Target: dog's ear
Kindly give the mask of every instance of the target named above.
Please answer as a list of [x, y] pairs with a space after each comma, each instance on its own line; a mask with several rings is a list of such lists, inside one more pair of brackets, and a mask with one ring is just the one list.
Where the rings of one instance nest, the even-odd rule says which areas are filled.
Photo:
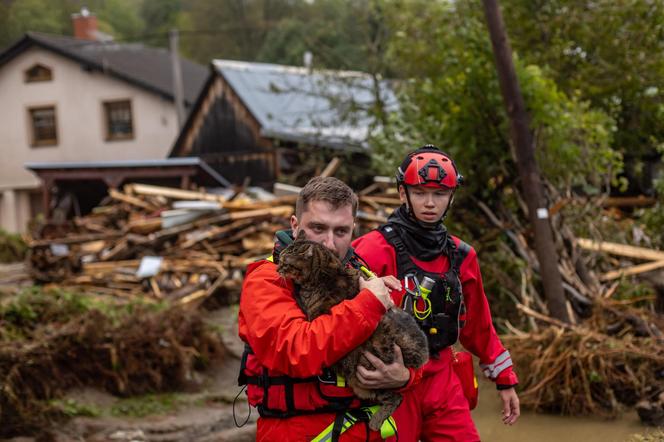
[[309, 245], [307, 248], [305, 255], [307, 257], [313, 257], [314, 252], [314, 248], [313, 245]]

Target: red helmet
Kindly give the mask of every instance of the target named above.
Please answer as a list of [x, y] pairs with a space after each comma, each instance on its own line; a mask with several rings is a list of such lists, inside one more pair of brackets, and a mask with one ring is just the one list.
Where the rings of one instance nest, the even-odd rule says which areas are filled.
[[458, 172], [453, 160], [446, 154], [433, 145], [426, 145], [421, 148], [409, 154], [399, 168], [396, 175], [397, 185], [420, 186], [439, 188], [455, 189], [461, 185], [463, 178]]

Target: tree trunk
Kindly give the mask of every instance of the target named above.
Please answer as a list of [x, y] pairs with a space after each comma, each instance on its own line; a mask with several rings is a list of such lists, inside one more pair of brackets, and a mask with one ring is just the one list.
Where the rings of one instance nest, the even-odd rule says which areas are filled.
[[534, 229], [536, 254], [540, 265], [540, 273], [550, 315], [568, 324], [570, 320], [567, 311], [561, 276], [558, 267], [558, 257], [554, 242], [541, 178], [535, 157], [529, 116], [526, 110], [513, 63], [511, 49], [497, 0], [483, 0], [484, 7], [493, 48], [500, 86], [510, 123], [512, 139], [514, 143], [522, 189], [528, 208], [529, 216]]

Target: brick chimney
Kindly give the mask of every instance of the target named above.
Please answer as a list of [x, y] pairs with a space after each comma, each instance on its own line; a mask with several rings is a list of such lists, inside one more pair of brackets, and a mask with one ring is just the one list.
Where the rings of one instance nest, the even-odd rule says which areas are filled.
[[85, 6], [81, 8], [80, 13], [71, 14], [74, 32], [74, 37], [78, 39], [89, 40], [96, 40], [96, 35], [98, 30], [97, 19], [95, 15], [90, 13], [90, 11]]

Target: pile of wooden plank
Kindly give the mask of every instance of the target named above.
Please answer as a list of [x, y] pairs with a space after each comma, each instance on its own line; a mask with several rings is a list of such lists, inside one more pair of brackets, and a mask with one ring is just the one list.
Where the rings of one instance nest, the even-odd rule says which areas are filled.
[[[275, 231], [288, 228], [299, 188], [290, 186], [285, 195], [277, 196], [263, 192], [260, 199], [245, 191], [221, 195], [139, 184], [128, 184], [120, 191], [111, 190], [107, 199], [89, 215], [75, 219], [68, 225], [44, 225], [28, 239], [30, 250], [28, 261], [30, 273], [35, 281], [90, 292], [120, 296], [143, 295], [185, 303], [204, 299], [217, 291], [239, 292], [246, 265], [271, 253]], [[359, 193], [361, 205], [358, 214], [358, 234], [379, 226], [400, 203], [388, 180], [377, 178], [376, 182]]]
[[293, 211], [295, 197], [289, 196], [262, 201], [241, 193], [218, 195], [138, 184], [126, 185], [122, 192], [111, 190], [108, 199], [88, 216], [75, 219], [67, 226], [43, 226], [30, 240], [29, 266], [32, 276], [36, 281], [121, 296], [147, 294], [155, 298], [189, 302], [207, 297], [219, 289], [238, 290], [246, 263], [270, 254], [274, 232], [288, 227], [288, 220]]
[[611, 254], [636, 260], [640, 260], [644, 262], [610, 271], [599, 276], [600, 281], [609, 281], [623, 277], [645, 273], [664, 268], [664, 252], [657, 250], [609, 242], [601, 242], [583, 238], [579, 238], [577, 241], [578, 246], [584, 249]]

